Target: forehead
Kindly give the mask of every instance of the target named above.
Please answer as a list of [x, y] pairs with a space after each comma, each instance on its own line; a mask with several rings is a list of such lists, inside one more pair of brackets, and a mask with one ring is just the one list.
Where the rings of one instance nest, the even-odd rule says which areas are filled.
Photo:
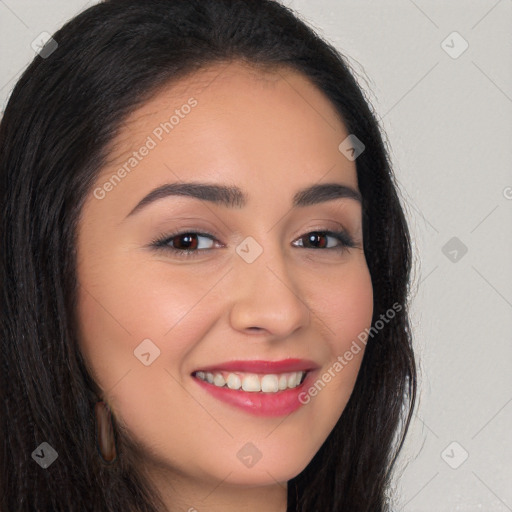
[[[110, 151], [109, 161], [99, 174], [98, 183], [102, 183], [123, 166], [127, 176], [109, 197], [111, 206], [115, 195], [120, 200], [133, 202], [147, 190], [172, 181], [214, 181], [237, 186], [267, 203], [290, 199], [296, 190], [322, 181], [341, 182], [357, 189], [356, 165], [341, 154], [338, 147], [348, 134], [340, 116], [328, 98], [308, 79], [298, 72], [285, 68], [264, 69], [243, 63], [233, 62], [211, 66], [162, 88], [148, 101], [132, 112], [122, 125]], [[137, 155], [142, 147], [145, 151], [142, 159]], [[133, 171], [126, 163], [134, 161]], [[144, 149], [151, 142], [151, 150]]]
[[[191, 132], [185, 127], [193, 128], [196, 136], [202, 136], [209, 131], [217, 133], [220, 138], [228, 123], [234, 130], [242, 128], [247, 135], [255, 131], [271, 133], [283, 129], [282, 136], [289, 134], [285, 144], [292, 146], [297, 142], [296, 131], [302, 132], [302, 139], [309, 139], [312, 145], [327, 136], [339, 142], [348, 135], [342, 119], [329, 99], [304, 75], [296, 70], [287, 67], [250, 64], [240, 61], [210, 65], [162, 88], [148, 101], [133, 111], [123, 122], [109, 149], [109, 160], [112, 165], [120, 163], [156, 130], [158, 136], [160, 124], [172, 121], [177, 125], [172, 127], [172, 137], [165, 137], [168, 143], [179, 138], [182, 144]], [[180, 111], [193, 97], [197, 104], [190, 116], [188, 106], [185, 115]], [[187, 116], [187, 123], [181, 122]]]
[[336, 129], [341, 120], [327, 96], [305, 75], [290, 67], [238, 61], [214, 63], [161, 87], [150, 100], [132, 113], [125, 121], [125, 125], [132, 125], [153, 114], [157, 114], [162, 108], [171, 107], [192, 96], [212, 104], [214, 99], [218, 107], [240, 106], [242, 102], [254, 103], [263, 98], [273, 103], [280, 102], [288, 106], [297, 106], [300, 110], [307, 105], [321, 117], [331, 129]]

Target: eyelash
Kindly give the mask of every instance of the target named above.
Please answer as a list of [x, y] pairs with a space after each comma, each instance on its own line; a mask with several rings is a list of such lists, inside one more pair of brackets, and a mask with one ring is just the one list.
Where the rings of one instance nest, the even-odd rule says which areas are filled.
[[[208, 253], [215, 248], [189, 250], [172, 248], [168, 245], [175, 237], [186, 235], [197, 235], [209, 238], [213, 241], [217, 241], [214, 235], [204, 232], [192, 230], [180, 231], [169, 234], [163, 234], [159, 237], [155, 239], [150, 243], [150, 247], [172, 253], [179, 257], [186, 258], [196, 257], [201, 253]], [[305, 248], [311, 250], [331, 250], [343, 253], [349, 248], [354, 248], [358, 246], [350, 235], [345, 231], [336, 231], [316, 229], [301, 236], [298, 240], [302, 239], [311, 234], [323, 234], [332, 237], [341, 242], [341, 245], [335, 247], [321, 248]]]

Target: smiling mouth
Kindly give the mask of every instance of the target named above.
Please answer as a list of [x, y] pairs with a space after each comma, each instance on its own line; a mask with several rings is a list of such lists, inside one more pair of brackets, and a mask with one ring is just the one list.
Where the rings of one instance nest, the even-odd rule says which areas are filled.
[[241, 391], [257, 393], [276, 393], [290, 389], [293, 389], [301, 385], [309, 372], [307, 371], [300, 371], [270, 374], [268, 373], [263, 374], [240, 372], [216, 371], [209, 372], [201, 371], [197, 371], [192, 374], [193, 377], [219, 388], [225, 388], [237, 391]]

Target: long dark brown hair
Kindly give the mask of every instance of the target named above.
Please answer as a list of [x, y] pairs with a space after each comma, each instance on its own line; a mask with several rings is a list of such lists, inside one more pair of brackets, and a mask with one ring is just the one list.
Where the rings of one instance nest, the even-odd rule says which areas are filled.
[[[409, 325], [408, 306], [411, 263], [410, 237], [388, 156], [376, 117], [357, 83], [344, 57], [283, 5], [271, 0], [109, 0], [85, 10], [52, 36], [59, 46], [48, 55], [37, 55], [16, 84], [0, 124], [0, 284], [1, 288], [0, 349], [0, 506], [2, 512], [66, 511], [157, 512], [160, 503], [150, 483], [138, 469], [137, 446], [125, 432], [117, 431], [118, 459], [113, 465], [103, 465], [96, 449], [93, 412], [99, 390], [88, 372], [77, 343], [77, 314], [76, 235], [81, 207], [107, 157], [109, 145], [130, 113], [162, 88], [205, 66], [239, 60], [263, 66], [288, 67], [303, 72], [330, 100], [350, 133], [365, 143], [365, 150], [356, 160], [358, 183], [363, 199], [364, 250], [374, 290], [374, 323], [395, 303], [403, 305], [394, 318], [369, 339], [353, 393], [339, 421], [308, 466], [288, 483], [288, 512], [383, 512], [389, 510], [388, 492], [393, 469], [412, 415], [416, 397], [416, 370]], [[33, 461], [31, 453], [45, 441], [58, 452], [58, 460], [45, 471]]]

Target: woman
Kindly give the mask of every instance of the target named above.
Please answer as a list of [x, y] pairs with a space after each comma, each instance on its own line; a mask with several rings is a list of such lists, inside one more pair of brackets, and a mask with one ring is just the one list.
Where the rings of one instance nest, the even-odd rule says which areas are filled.
[[414, 407], [416, 375], [408, 321], [407, 295], [411, 260], [409, 234], [377, 122], [341, 55], [282, 5], [270, 0], [111, 0], [92, 6], [64, 26], [24, 73], [13, 91], [0, 126], [2, 330], [1, 511], [233, 511], [389, 511], [388, 488], [394, 463], [403, 442]]

